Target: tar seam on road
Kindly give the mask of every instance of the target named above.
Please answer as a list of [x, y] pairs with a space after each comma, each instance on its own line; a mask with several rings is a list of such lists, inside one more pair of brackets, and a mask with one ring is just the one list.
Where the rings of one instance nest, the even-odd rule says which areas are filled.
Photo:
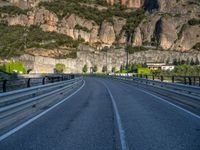
[[120, 138], [120, 140], [121, 150], [128, 150], [128, 147], [126, 143], [125, 136], [125, 132], [122, 126], [122, 125], [118, 109], [114, 98], [111, 92], [105, 83], [103, 81], [103, 83], [107, 90], [111, 99], [114, 110], [116, 117], [117, 124], [118, 126], [118, 130]]
[[58, 103], [54, 105], [48, 109], [34, 117], [27, 121], [15, 128], [9, 131], [1, 136], [0, 137], [0, 141], [4, 140], [5, 139], [16, 132], [28, 125], [34, 121], [47, 113], [53, 109], [67, 100], [80, 91], [85, 85], [85, 81], [83, 80], [84, 81], [82, 86], [77, 90], [73, 93]]
[[[137, 88], [137, 90], [138, 90], [152, 96], [164, 102], [177, 108], [185, 112], [186, 113], [187, 113], [198, 119], [200, 119], [200, 116], [192, 112], [177, 105], [164, 99], [149, 92], [140, 88]], [[126, 84], [128, 83], [120, 82], [125, 84], [130, 86], [132, 85]]]

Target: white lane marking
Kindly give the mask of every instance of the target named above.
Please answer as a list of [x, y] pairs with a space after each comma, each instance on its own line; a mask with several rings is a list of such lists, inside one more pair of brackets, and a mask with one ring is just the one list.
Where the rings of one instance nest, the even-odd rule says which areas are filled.
[[200, 116], [192, 112], [177, 105], [162, 98], [153, 94], [141, 89], [137, 89], [140, 90], [142, 92], [143, 92], [156, 98], [166, 103], [168, 103], [168, 104], [173, 106], [191, 115], [194, 117], [198, 118], [199, 120], [200, 118]]
[[128, 147], [126, 143], [125, 136], [125, 132], [122, 126], [122, 125], [118, 109], [114, 98], [111, 92], [105, 83], [103, 81], [103, 83], [107, 90], [111, 98], [114, 110], [116, 117], [117, 124], [118, 126], [118, 130], [120, 138], [120, 140], [121, 150], [128, 150]]
[[54, 105], [48, 109], [34, 117], [27, 121], [15, 128], [9, 131], [1, 136], [0, 137], [0, 141], [4, 140], [5, 139], [16, 132], [28, 125], [34, 121], [47, 113], [53, 109], [67, 100], [73, 96], [81, 90], [85, 85], [85, 81], [84, 81], [82, 86], [76, 91], [64, 99], [58, 103]]
[[[164, 102], [177, 108], [185, 112], [186, 113], [187, 113], [193, 116], [194, 117], [198, 118], [199, 120], [200, 118], [200, 116], [186, 109], [184, 109], [184, 108], [177, 105], [164, 99], [149, 92], [140, 88], [135, 87], [138, 89], [136, 90], [138, 90], [152, 96]], [[132, 85], [130, 85], [126, 83], [120, 82], [122, 83], [130, 86], [134, 86]]]

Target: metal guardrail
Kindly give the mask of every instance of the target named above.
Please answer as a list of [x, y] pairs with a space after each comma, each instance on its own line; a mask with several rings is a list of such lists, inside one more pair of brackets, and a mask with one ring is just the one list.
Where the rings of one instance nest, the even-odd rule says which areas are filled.
[[188, 85], [200, 86], [200, 76], [166, 76], [148, 75], [136, 74], [133, 76], [140, 78], [142, 78], [154, 80], [165, 82], [178, 83], [179, 83], [183, 84]]
[[176, 83], [170, 83], [152, 80], [142, 78], [134, 77], [116, 76], [112, 76], [111, 78], [119, 79], [127, 82], [128, 83], [132, 83], [136, 84], [140, 87], [144, 88], [149, 91], [151, 91], [155, 93], [160, 94], [167, 97], [177, 101], [180, 103], [184, 104], [199, 112], [200, 110], [200, 87], [195, 86], [187, 85]]
[[37, 77], [37, 78], [35, 77], [23, 78], [12, 80], [0, 80], [0, 92], [6, 92], [19, 89], [33, 87], [31, 86], [44, 85], [50, 83], [51, 83], [67, 80], [73, 79], [76, 76], [72, 74], [64, 74], [62, 75], [50, 75], [42, 77]]
[[33, 87], [5, 93], [0, 93], [0, 130], [11, 125], [16, 122], [17, 122], [30, 115], [48, 106], [53, 103], [54, 103], [60, 100], [59, 99], [60, 95], [64, 95], [75, 88], [79, 87], [82, 83], [83, 79], [82, 77], [78, 77], [73, 79], [60, 82], [52, 83], [46, 85], [42, 85]]

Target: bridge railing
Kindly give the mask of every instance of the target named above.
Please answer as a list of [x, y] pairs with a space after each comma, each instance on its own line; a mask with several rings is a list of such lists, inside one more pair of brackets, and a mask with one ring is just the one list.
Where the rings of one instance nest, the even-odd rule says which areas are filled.
[[62, 100], [61, 96], [63, 96], [67, 94], [71, 91], [79, 87], [83, 82], [83, 81], [82, 77], [77, 77], [75, 78], [70, 80], [66, 80], [61, 82], [50, 83], [45, 85], [41, 85], [24, 89], [13, 91], [8, 92], [4, 93], [0, 93], [0, 118], [1, 122], [0, 123], [0, 131], [6, 127], [7, 127], [20, 120], [36, 112], [40, 111], [46, 107], [48, 107], [52, 104], [61, 100]]

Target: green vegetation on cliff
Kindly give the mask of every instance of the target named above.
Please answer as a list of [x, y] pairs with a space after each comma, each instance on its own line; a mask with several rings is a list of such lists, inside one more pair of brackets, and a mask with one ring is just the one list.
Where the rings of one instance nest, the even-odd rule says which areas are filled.
[[78, 41], [75, 41], [70, 37], [63, 34], [59, 34], [55, 32], [47, 32], [41, 31], [43, 30], [36, 26], [25, 27], [21, 26], [8, 26], [4, 24], [0, 24], [0, 57], [3, 58], [9, 58], [13, 56], [18, 56], [24, 53], [24, 48], [45, 48], [52, 49], [61, 46], [65, 46], [75, 48], [77, 48], [79, 43]]
[[0, 7], [0, 14], [6, 14], [13, 15], [26, 14], [28, 10], [24, 10], [19, 8], [20, 7], [12, 6], [2, 6], [4, 7]]
[[96, 4], [100, 3], [100, 2], [92, 0], [71, 0], [67, 1], [63, 0], [55, 0], [51, 2], [41, 2], [40, 5], [41, 6], [45, 7], [48, 10], [53, 12], [61, 19], [66, 16], [68, 16], [71, 14], [75, 14], [81, 17], [86, 19], [95, 21], [95, 22], [100, 25], [105, 19], [110, 22], [114, 21], [112, 20], [113, 16], [123, 17], [123, 18], [127, 19], [127, 23], [126, 28], [135, 27], [142, 21], [145, 16], [144, 13], [146, 12], [142, 9], [139, 9], [135, 11], [127, 11], [126, 7], [125, 7], [121, 5], [116, 5], [113, 7], [108, 7], [108, 9], [101, 10], [101, 11], [96, 8], [84, 5], [80, 5], [82, 4], [79, 2], [90, 3], [96, 3]]

